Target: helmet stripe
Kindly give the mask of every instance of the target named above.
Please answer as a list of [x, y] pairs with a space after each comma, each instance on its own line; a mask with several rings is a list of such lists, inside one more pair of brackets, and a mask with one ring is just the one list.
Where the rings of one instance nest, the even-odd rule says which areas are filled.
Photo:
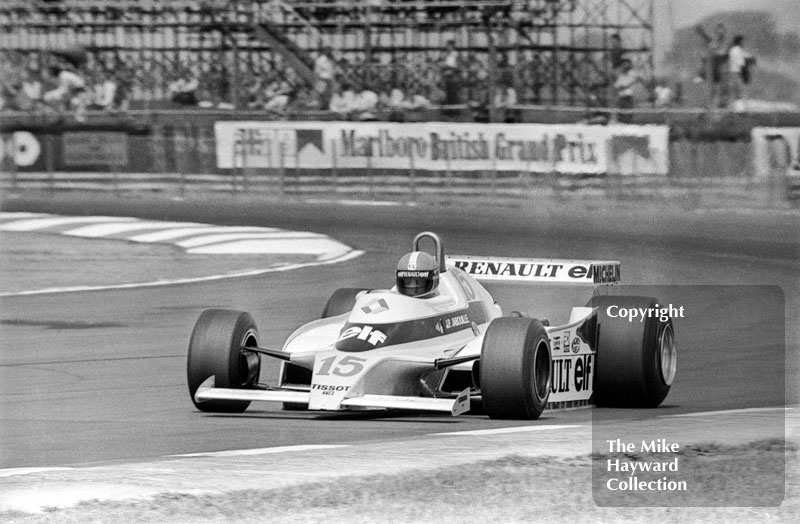
[[409, 257], [408, 268], [409, 270], [414, 269], [416, 269], [417, 265], [417, 261], [420, 254], [420, 252], [412, 252], [410, 258]]

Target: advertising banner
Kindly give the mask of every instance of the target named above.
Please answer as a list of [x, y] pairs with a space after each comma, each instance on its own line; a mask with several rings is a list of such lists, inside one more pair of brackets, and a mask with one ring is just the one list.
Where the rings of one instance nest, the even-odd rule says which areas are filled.
[[634, 174], [666, 174], [668, 170], [668, 128], [664, 126], [616, 126], [448, 123], [436, 122], [402, 124], [378, 122], [283, 122], [231, 121], [215, 123], [217, 166], [223, 169], [238, 167], [265, 168], [281, 168], [417, 169], [435, 171], [464, 171], [485, 170], [598, 174], [609, 173]]
[[752, 130], [751, 139], [753, 154], [754, 170], [757, 177], [767, 177], [772, 170], [779, 170], [783, 174], [800, 176], [800, 127], [771, 128], [757, 127]]
[[77, 171], [102, 172], [111, 169], [122, 171], [145, 172], [150, 169], [152, 156], [148, 129], [131, 128], [121, 125], [92, 126], [91, 124], [76, 125], [50, 126], [46, 125], [30, 126], [20, 129], [3, 130], [0, 134], [0, 166], [5, 170], [13, 170], [25, 172], [36, 172], [57, 171], [72, 172]]
[[66, 132], [62, 134], [63, 154], [63, 162], [65, 166], [95, 166], [106, 167], [110, 166], [123, 167], [128, 166], [128, 135], [123, 132], [104, 132], [79, 131], [75, 132]]

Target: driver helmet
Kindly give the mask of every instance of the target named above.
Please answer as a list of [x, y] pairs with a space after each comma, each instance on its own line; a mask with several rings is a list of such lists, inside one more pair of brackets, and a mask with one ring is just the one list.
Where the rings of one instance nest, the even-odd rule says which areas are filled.
[[410, 297], [427, 298], [435, 294], [439, 281], [439, 268], [435, 258], [426, 252], [414, 251], [403, 256], [397, 265], [396, 278], [396, 286], [399, 293]]

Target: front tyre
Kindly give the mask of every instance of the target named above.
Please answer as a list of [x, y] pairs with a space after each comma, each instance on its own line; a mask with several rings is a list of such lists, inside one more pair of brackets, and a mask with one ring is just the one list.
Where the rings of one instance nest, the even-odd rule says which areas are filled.
[[599, 307], [598, 315], [599, 327], [596, 368], [594, 387], [596, 404], [600, 406], [635, 408], [654, 408], [661, 404], [668, 394], [676, 374], [677, 356], [672, 319], [662, 320], [656, 316], [647, 316], [640, 322], [638, 318], [630, 322], [628, 318], [611, 317], [608, 313], [623, 310], [654, 311], [657, 302], [656, 298], [631, 296], [594, 296], [588, 304], [592, 307]]
[[191, 336], [188, 352], [187, 367], [187, 377], [190, 396], [196, 408], [202, 411], [232, 413], [243, 412], [249, 405], [250, 401], [239, 401], [219, 400], [195, 402], [195, 394], [199, 386], [213, 374], [216, 388], [253, 389], [259, 377], [260, 367], [260, 358], [258, 354], [242, 351], [244, 346], [258, 346], [258, 333], [256, 325], [250, 314], [238, 311], [214, 309], [204, 311], [198, 319]]
[[551, 376], [551, 355], [549, 338], [543, 325], [539, 320], [517, 317], [501, 317], [492, 321], [485, 334], [480, 358], [480, 386], [484, 410], [491, 418], [508, 419], [537, 419], [545, 408], [549, 397]]

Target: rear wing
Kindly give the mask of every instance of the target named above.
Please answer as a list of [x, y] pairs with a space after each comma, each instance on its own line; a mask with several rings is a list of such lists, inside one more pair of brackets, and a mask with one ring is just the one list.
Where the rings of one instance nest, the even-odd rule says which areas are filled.
[[533, 259], [448, 255], [444, 258], [448, 264], [464, 271], [478, 281], [549, 283], [602, 284], [614, 284], [620, 282], [620, 261], [590, 261], [543, 259]]

